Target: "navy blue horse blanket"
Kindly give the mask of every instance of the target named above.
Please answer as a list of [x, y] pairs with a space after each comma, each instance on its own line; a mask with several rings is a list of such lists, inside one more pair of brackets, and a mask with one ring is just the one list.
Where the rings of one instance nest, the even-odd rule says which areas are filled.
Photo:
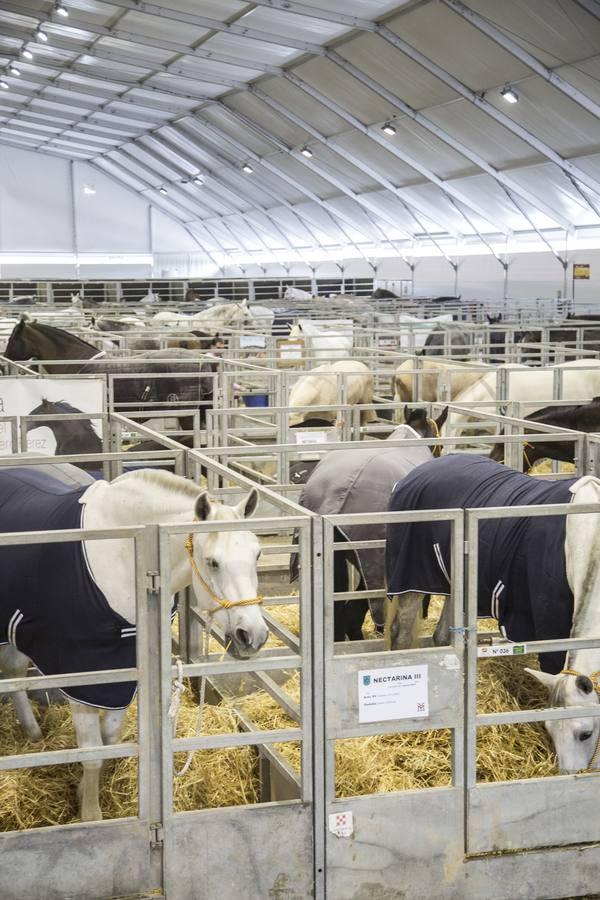
[[[569, 638], [573, 612], [573, 596], [567, 580], [564, 548], [566, 525], [565, 516], [487, 519], [480, 521], [478, 557], [478, 616], [494, 616], [512, 642]], [[572, 500], [570, 488], [578, 478], [557, 481], [543, 480], [521, 474], [481, 456], [451, 454], [413, 469], [395, 486], [388, 509], [392, 512], [458, 508], [468, 509], [531, 505], [565, 504]], [[423, 523], [393, 523], [387, 527], [386, 563], [387, 590], [389, 595], [418, 591], [429, 594], [448, 595], [451, 571], [450, 521]], [[564, 662], [564, 653], [541, 654], [540, 660], [544, 671], [559, 672]]]
[[[68, 542], [0, 546], [0, 643], [10, 643], [27, 656], [45, 676], [133, 667], [136, 663], [135, 626], [113, 611], [93, 579], [86, 560], [84, 543]], [[0, 468], [0, 532], [18, 532], [81, 528], [83, 508], [80, 500], [88, 486], [72, 485], [34, 467]], [[67, 697], [92, 706], [113, 709], [126, 707], [135, 695], [136, 682], [117, 683], [70, 687], [62, 691]]]

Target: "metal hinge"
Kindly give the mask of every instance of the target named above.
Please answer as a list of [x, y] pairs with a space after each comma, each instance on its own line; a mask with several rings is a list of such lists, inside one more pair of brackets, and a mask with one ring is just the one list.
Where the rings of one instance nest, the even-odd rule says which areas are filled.
[[159, 572], [155, 571], [148, 571], [147, 576], [149, 584], [148, 590], [153, 593], [160, 593], [160, 576]]
[[151, 849], [158, 849], [162, 848], [164, 841], [164, 831], [162, 823], [152, 823], [149, 827], [150, 835], [149, 840]]

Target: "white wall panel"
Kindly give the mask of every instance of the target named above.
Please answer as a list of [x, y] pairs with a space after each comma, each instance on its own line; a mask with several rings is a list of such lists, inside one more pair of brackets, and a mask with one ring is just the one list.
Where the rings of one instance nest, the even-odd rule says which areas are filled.
[[67, 161], [6, 146], [0, 146], [0, 249], [4, 251], [33, 251], [73, 252], [73, 238], [69, 165]]
[[455, 291], [455, 274], [453, 268], [443, 257], [417, 259], [414, 277], [414, 293], [415, 297], [426, 296], [453, 296]]
[[156, 208], [152, 208], [152, 248], [155, 253], [179, 252], [192, 253], [198, 253], [200, 249], [197, 243], [184, 227], [167, 216]]
[[[149, 252], [149, 227], [148, 212], [149, 206], [146, 200], [121, 186], [95, 168], [78, 161], [74, 166], [75, 201], [78, 249], [80, 253], [130, 253]], [[97, 193], [89, 195], [84, 192], [85, 185], [93, 187]]]
[[502, 300], [504, 295], [504, 271], [498, 261], [492, 256], [463, 257], [459, 262], [458, 280], [459, 288], [458, 293], [466, 299], [494, 300], [495, 301]]

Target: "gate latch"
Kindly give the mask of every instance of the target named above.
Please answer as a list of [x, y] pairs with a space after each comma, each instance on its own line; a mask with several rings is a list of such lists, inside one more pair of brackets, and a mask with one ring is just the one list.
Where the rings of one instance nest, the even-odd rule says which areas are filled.
[[164, 831], [162, 823], [152, 823], [149, 828], [150, 832], [150, 845], [151, 849], [158, 849], [162, 848], [164, 841]]
[[147, 574], [149, 585], [148, 589], [151, 593], [155, 593], [155, 594], [160, 592], [160, 576], [159, 572], [155, 571], [148, 571]]

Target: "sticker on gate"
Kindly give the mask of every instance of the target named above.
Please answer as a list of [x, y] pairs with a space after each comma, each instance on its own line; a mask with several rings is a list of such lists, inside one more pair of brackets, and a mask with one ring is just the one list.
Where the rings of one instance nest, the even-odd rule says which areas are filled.
[[428, 665], [386, 668], [358, 671], [358, 704], [359, 722], [366, 723], [406, 718], [425, 717], [429, 716], [428, 675]]
[[345, 812], [329, 814], [329, 831], [337, 837], [352, 837], [354, 833], [353, 816], [353, 811], [347, 811]]
[[477, 657], [482, 658], [504, 657], [515, 655], [523, 655], [527, 653], [526, 644], [500, 644], [496, 645], [482, 645], [477, 647]]

